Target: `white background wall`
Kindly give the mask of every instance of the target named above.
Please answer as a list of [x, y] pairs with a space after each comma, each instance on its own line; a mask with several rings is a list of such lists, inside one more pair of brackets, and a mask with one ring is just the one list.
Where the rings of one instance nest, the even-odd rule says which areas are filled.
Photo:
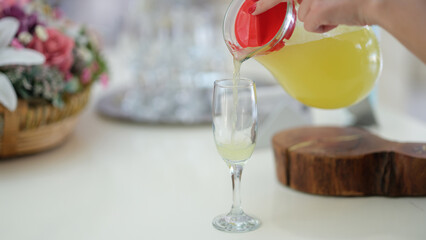
[[379, 101], [387, 104], [400, 111], [406, 112], [413, 116], [426, 122], [426, 65], [424, 64], [410, 52], [391, 35], [385, 31], [381, 29], [381, 45], [383, 53], [383, 68], [382, 75], [378, 84], [378, 93]]

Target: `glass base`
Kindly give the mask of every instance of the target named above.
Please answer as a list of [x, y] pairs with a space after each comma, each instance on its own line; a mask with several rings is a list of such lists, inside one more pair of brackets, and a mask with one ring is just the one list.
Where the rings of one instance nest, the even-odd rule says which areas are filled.
[[243, 213], [236, 215], [229, 214], [225, 215], [221, 215], [214, 218], [212, 223], [215, 228], [221, 231], [228, 232], [236, 233], [247, 232], [255, 230], [260, 227], [261, 223], [260, 220], [257, 219], [248, 215], [243, 212]]

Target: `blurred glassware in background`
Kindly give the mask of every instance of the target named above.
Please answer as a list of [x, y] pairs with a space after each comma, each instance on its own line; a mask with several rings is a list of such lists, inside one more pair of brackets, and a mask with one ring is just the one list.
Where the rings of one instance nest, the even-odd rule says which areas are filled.
[[211, 94], [209, 94], [214, 80], [225, 77], [227, 52], [220, 34], [220, 30], [223, 13], [226, 6], [223, 1], [167, 0], [155, 0], [137, 1], [129, 1], [129, 11], [125, 17], [123, 33], [128, 39], [126, 46], [133, 49], [128, 53], [132, 54], [129, 66], [134, 83], [130, 87], [115, 92], [105, 97], [100, 101], [99, 108], [100, 112], [109, 116], [121, 118], [139, 122], [162, 123], [196, 123], [209, 122], [211, 118], [210, 113]]

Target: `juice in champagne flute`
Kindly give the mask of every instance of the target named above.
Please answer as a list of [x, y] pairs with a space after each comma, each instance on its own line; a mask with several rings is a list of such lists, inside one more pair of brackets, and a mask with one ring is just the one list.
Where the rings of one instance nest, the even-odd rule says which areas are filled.
[[260, 221], [254, 217], [245, 214], [241, 206], [241, 200], [239, 191], [242, 172], [244, 165], [251, 156], [255, 146], [257, 127], [257, 104], [255, 86], [254, 82], [248, 79], [233, 78], [215, 81], [213, 93], [213, 130], [214, 138], [218, 152], [229, 168], [232, 177], [233, 199], [233, 203], [230, 212], [215, 217], [212, 222], [213, 226], [219, 230], [229, 232], [245, 232], [257, 229], [260, 225]]
[[243, 162], [250, 158], [253, 152], [255, 147], [255, 143], [235, 142], [235, 141], [228, 144], [219, 144], [221, 143], [216, 144], [218, 152], [225, 161], [232, 163]]

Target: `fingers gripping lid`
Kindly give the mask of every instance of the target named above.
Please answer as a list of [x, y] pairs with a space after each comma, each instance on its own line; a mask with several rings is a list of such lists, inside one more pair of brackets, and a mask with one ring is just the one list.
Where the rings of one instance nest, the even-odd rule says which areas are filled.
[[[263, 46], [270, 42], [277, 34], [282, 26], [286, 16], [287, 7], [287, 3], [285, 2], [279, 4], [267, 11], [261, 14], [254, 16], [248, 12], [249, 8], [256, 2], [253, 0], [246, 0], [242, 5], [237, 14], [235, 22], [235, 35], [237, 40], [241, 47], [245, 48], [250, 47], [256, 47]], [[287, 31], [285, 38], [289, 39], [294, 29], [294, 23]]]

